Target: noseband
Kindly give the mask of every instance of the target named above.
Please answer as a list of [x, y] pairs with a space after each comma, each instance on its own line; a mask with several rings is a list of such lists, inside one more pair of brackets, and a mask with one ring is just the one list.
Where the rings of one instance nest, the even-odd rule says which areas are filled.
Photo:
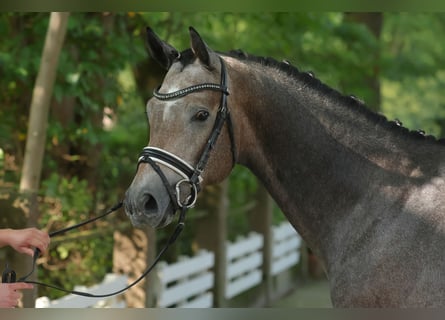
[[[198, 162], [196, 166], [194, 167], [179, 157], [163, 149], [152, 147], [145, 147], [139, 156], [138, 163], [148, 163], [160, 177], [169, 195], [171, 201], [176, 211], [180, 209], [193, 207], [196, 203], [197, 195], [200, 190], [201, 176], [206, 166], [211, 153], [226, 121], [230, 138], [233, 166], [236, 162], [236, 153], [233, 126], [229, 110], [227, 106], [227, 97], [229, 93], [227, 86], [226, 68], [223, 60], [220, 56], [221, 72], [221, 79], [220, 84], [206, 83], [195, 85], [169, 93], [160, 93], [159, 88], [153, 91], [153, 95], [156, 99], [164, 101], [177, 99], [192, 93], [205, 90], [220, 91], [222, 94], [219, 109], [210, 136]], [[177, 183], [175, 189], [170, 185], [165, 175], [160, 168], [158, 164], [164, 165], [184, 178]], [[190, 187], [190, 193], [185, 200], [181, 200], [181, 187]]]

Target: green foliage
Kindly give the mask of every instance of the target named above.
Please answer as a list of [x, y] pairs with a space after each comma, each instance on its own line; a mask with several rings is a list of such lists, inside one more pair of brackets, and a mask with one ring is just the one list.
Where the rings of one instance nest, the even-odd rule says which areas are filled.
[[429, 134], [440, 136], [445, 136], [445, 98], [443, 91], [445, 84], [445, 60], [444, 56], [445, 46], [444, 41], [437, 41], [437, 35], [445, 32], [445, 15], [436, 13], [432, 14], [420, 14], [394, 13], [387, 15], [382, 41], [383, 86], [382, 93], [385, 98], [382, 105], [382, 110], [389, 118], [398, 118], [408, 127], [412, 129], [423, 129]]
[[22, 14], [4, 13], [0, 15], [0, 31], [3, 36], [0, 46], [0, 120], [0, 146], [5, 150], [9, 152], [15, 149], [16, 145], [23, 143], [26, 132], [26, 122], [28, 114], [29, 96], [24, 93], [31, 90], [35, 74], [38, 67], [39, 59], [42, 50], [44, 37], [48, 22], [47, 15], [41, 14], [28, 15]]
[[235, 166], [229, 180], [229, 193], [228, 195], [230, 202], [227, 219], [228, 229], [228, 239], [234, 241], [239, 234], [246, 234], [250, 230], [246, 214], [247, 211], [251, 210], [254, 204], [254, 196], [257, 189], [257, 181], [253, 174], [245, 168], [240, 166]]
[[[56, 243], [45, 257], [46, 268], [39, 269], [39, 279], [47, 283], [51, 283], [71, 289], [77, 284], [92, 285], [98, 282], [108, 272], [112, 270], [111, 255], [113, 246], [112, 235], [105, 236], [99, 235], [83, 240], [63, 240], [65, 235], [61, 235], [62, 241]], [[89, 218], [89, 211], [94, 201], [86, 180], [80, 180], [75, 176], [69, 179], [54, 173], [42, 182], [42, 200], [40, 206], [41, 217], [40, 224], [48, 227], [50, 232], [81, 222]], [[40, 293], [54, 297], [65, 295], [63, 293], [43, 288]], [[80, 232], [85, 231], [89, 227], [83, 227]]]
[[[44, 205], [41, 209], [42, 215], [42, 224], [45, 225], [58, 221], [64, 224], [81, 220], [86, 218], [86, 214], [92, 206], [93, 200], [92, 194], [88, 189], [88, 185], [86, 180], [80, 180], [75, 176], [70, 179], [69, 178], [61, 177], [57, 173], [53, 173], [46, 179], [42, 183], [42, 188], [43, 196], [47, 201], [48, 206]], [[56, 212], [52, 212], [52, 208], [57, 207]], [[49, 220], [54, 219], [54, 221]]]

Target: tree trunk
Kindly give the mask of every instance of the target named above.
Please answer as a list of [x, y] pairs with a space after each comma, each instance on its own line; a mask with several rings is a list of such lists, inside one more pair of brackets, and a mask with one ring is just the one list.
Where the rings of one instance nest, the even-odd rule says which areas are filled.
[[[29, 122], [25, 152], [19, 191], [21, 195], [21, 202], [27, 226], [37, 226], [38, 210], [37, 195], [39, 187], [45, 147], [46, 136], [46, 132], [48, 121], [48, 114], [55, 80], [57, 67], [60, 53], [64, 40], [66, 32], [69, 13], [58, 13], [51, 13], [39, 70], [33, 92], [31, 101]], [[24, 307], [33, 307], [36, 294], [36, 290], [24, 293]], [[31, 267], [30, 260], [27, 267]], [[22, 264], [26, 264], [23, 260]]]
[[262, 292], [264, 296], [264, 306], [271, 306], [273, 292], [272, 273], [271, 267], [272, 265], [272, 254], [273, 240], [272, 227], [273, 205], [273, 200], [264, 186], [258, 181], [258, 188], [255, 195], [255, 207], [247, 213], [248, 217], [249, 223], [253, 231], [257, 232], [263, 235], [264, 239], [263, 252], [263, 263], [262, 267], [263, 277], [263, 288]]

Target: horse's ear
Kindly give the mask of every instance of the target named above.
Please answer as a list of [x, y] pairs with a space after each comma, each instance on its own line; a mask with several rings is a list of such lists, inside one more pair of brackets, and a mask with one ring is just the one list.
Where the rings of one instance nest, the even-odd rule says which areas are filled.
[[191, 40], [191, 48], [194, 54], [206, 67], [210, 67], [210, 56], [209, 52], [210, 50], [202, 39], [198, 32], [192, 27], [189, 27], [189, 29]]
[[180, 53], [173, 47], [164, 41], [159, 38], [153, 31], [150, 27], [147, 27], [147, 48], [151, 57], [156, 61], [164, 68], [168, 70], [172, 63], [180, 57]]

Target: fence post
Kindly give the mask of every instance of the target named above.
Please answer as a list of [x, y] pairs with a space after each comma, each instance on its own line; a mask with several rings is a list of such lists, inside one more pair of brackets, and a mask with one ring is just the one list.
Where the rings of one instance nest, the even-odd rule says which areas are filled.
[[272, 231], [272, 219], [273, 201], [268, 192], [259, 181], [255, 197], [255, 206], [247, 214], [250, 225], [253, 231], [257, 232], [263, 235], [264, 239], [263, 252], [263, 264], [262, 269], [263, 275], [264, 301], [265, 306], [269, 306], [272, 300], [273, 282], [271, 269], [272, 261], [272, 248], [273, 244]]
[[225, 297], [226, 283], [226, 272], [227, 256], [226, 252], [227, 224], [226, 219], [228, 207], [228, 198], [227, 194], [228, 186], [228, 181], [226, 180], [219, 185], [207, 187], [204, 191], [205, 195], [201, 195], [201, 201], [198, 208], [207, 212], [205, 216], [196, 220], [196, 245], [201, 248], [214, 252], [215, 256], [215, 264], [214, 268], [215, 280], [215, 284], [213, 289], [214, 307], [224, 307], [226, 303]]

